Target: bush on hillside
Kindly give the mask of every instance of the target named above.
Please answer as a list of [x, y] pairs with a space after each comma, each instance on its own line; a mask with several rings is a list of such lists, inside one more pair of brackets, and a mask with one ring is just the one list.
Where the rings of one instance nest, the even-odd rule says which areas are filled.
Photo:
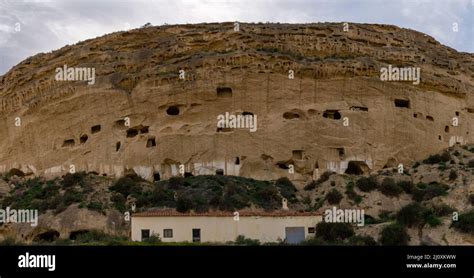
[[397, 184], [395, 182], [392, 178], [385, 178], [382, 182], [380, 186], [380, 190], [384, 195], [393, 197], [394, 196], [398, 196], [402, 191], [403, 193], [403, 189]]
[[354, 231], [352, 227], [349, 223], [333, 223], [321, 222], [316, 225], [316, 236], [326, 241], [330, 241], [343, 240], [354, 235]]
[[407, 245], [410, 239], [405, 227], [397, 223], [395, 223], [387, 226], [381, 231], [381, 235], [380, 242], [383, 245], [389, 245], [394, 246]]
[[357, 180], [356, 185], [359, 189], [360, 190], [364, 192], [369, 192], [377, 188], [378, 186], [378, 184], [375, 177], [373, 176], [369, 176], [371, 177], [361, 177], [361, 178]]
[[328, 202], [328, 203], [332, 205], [339, 204], [343, 196], [337, 189], [332, 189], [331, 191], [327, 193], [326, 198]]

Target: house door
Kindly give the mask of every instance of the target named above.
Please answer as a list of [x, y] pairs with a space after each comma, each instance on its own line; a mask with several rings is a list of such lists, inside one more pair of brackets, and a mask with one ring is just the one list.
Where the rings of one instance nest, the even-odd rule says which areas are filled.
[[305, 240], [305, 228], [303, 227], [286, 227], [285, 230], [286, 239], [286, 243], [293, 244], [297, 244]]
[[201, 230], [199, 229], [192, 229], [192, 234], [193, 242], [201, 242]]

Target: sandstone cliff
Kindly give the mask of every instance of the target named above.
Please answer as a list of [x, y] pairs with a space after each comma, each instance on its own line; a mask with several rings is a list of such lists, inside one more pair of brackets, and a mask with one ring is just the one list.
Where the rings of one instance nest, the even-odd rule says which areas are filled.
[[[261, 179], [274, 179], [283, 176], [302, 181], [314, 180], [327, 169], [343, 174], [346, 170], [367, 172], [403, 163], [407, 167], [415, 161], [457, 143], [462, 144], [474, 141], [474, 55], [456, 51], [419, 32], [385, 25], [350, 24], [346, 33], [340, 23], [308, 24], [240, 24], [240, 30], [235, 32], [233, 23], [206, 24], [153, 27], [115, 33], [28, 58], [0, 78], [0, 171], [18, 169], [29, 175], [55, 176], [65, 174], [73, 164], [75, 169], [120, 176], [129, 168], [149, 180], [177, 175], [180, 164], [191, 174], [215, 174], [217, 170], [229, 175], [238, 175]], [[255, 133], [245, 129], [217, 129], [217, 115], [225, 112], [258, 116], [258, 128]], [[421, 67], [421, 82], [417, 85], [407, 82], [384, 82], [380, 80], [380, 67]], [[90, 85], [85, 81], [55, 81], [55, 68], [65, 66], [95, 68], [95, 85]], [[292, 175], [287, 169], [291, 163], [296, 167]], [[289, 70], [294, 70], [294, 79], [288, 78]], [[453, 117], [458, 117], [459, 125], [453, 126]], [[184, 70], [184, 79], [180, 79], [180, 70]], [[343, 125], [343, 119], [349, 119], [348, 126]]]

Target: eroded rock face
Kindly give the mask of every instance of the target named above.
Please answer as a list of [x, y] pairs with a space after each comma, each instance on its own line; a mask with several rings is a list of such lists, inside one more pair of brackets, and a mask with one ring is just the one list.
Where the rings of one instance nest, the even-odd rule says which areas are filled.
[[123, 215], [116, 211], [111, 210], [104, 214], [82, 208], [78, 208], [77, 205], [72, 205], [62, 212], [56, 215], [52, 211], [39, 215], [38, 226], [33, 226], [29, 223], [10, 223], [0, 226], [0, 240], [11, 237], [17, 240], [29, 243], [33, 241], [52, 241], [56, 239], [73, 239], [77, 235], [88, 231], [97, 230], [102, 231], [107, 234], [126, 236], [129, 229], [128, 223], [124, 220]]
[[[27, 174], [53, 176], [64, 174], [74, 165], [76, 171], [85, 170], [119, 177], [131, 168], [147, 179], [166, 178], [179, 174], [179, 164], [184, 165], [184, 171], [193, 174], [216, 174], [240, 175], [260, 179], [274, 179], [285, 175], [294, 180], [305, 180], [316, 178], [327, 169], [342, 173], [347, 170], [364, 173], [402, 163], [406, 165], [456, 143], [464, 144], [473, 141], [474, 121], [474, 55], [455, 51], [418, 32], [387, 25], [349, 24], [349, 31], [344, 33], [342, 24], [241, 24], [237, 33], [232, 23], [153, 27], [116, 33], [63, 48], [48, 54], [39, 54], [24, 61], [0, 78], [0, 172], [16, 168]], [[422, 80], [417, 86], [410, 82], [389, 82], [380, 80], [380, 69], [389, 65], [420, 67]], [[258, 116], [258, 130], [217, 128], [217, 116], [226, 113]], [[87, 81], [55, 81], [55, 68], [65, 66], [95, 68], [95, 84], [89, 85]], [[288, 174], [288, 164], [294, 164], [295, 174]], [[453, 127], [453, 117], [457, 117], [459, 125]], [[294, 71], [294, 79], [289, 78], [289, 70]], [[180, 70], [184, 71], [184, 79], [180, 79]]]

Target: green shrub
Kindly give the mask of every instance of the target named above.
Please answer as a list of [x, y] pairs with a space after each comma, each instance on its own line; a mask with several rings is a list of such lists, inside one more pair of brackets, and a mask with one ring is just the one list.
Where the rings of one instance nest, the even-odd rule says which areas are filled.
[[[148, 197], [148, 201], [152, 207], [174, 207], [176, 206], [176, 202], [174, 198], [174, 194], [175, 194], [173, 190], [170, 190], [161, 185], [155, 185], [154, 189]], [[138, 206], [138, 201], [137, 204]]]
[[236, 245], [257, 246], [261, 244], [259, 240], [257, 239], [253, 239], [247, 238], [243, 235], [238, 235], [234, 242], [235, 246]]
[[12, 246], [17, 245], [19, 244], [14, 237], [9, 236], [9, 237], [4, 238], [1, 242], [0, 240], [0, 246]]
[[339, 204], [343, 196], [337, 189], [332, 189], [331, 191], [327, 193], [326, 198], [331, 205]]
[[377, 244], [376, 240], [373, 237], [369, 236], [365, 236], [353, 235], [355, 236], [351, 236], [348, 240], [348, 243], [351, 245], [364, 246], [376, 246]]
[[359, 189], [360, 190], [364, 192], [369, 192], [377, 188], [378, 186], [378, 184], [375, 177], [373, 176], [369, 176], [371, 177], [361, 177], [361, 178], [357, 180], [356, 185]]
[[437, 216], [432, 213], [427, 213], [429, 214], [426, 214], [424, 221], [432, 227], [435, 227], [441, 225], [442, 222], [441, 221]]
[[440, 155], [439, 154], [431, 155], [426, 159], [423, 162], [426, 164], [434, 164], [443, 162], [447, 162], [451, 160], [451, 156], [448, 152], [444, 152]]
[[396, 218], [399, 223], [406, 226], [411, 227], [417, 225], [422, 225], [424, 221], [423, 216], [425, 212], [426, 209], [421, 205], [420, 204], [415, 202], [407, 205], [400, 209], [400, 211], [396, 214]]
[[321, 222], [316, 225], [316, 236], [326, 241], [332, 242], [338, 240], [343, 240], [354, 235], [354, 231], [352, 227], [349, 223], [333, 223]]
[[168, 185], [170, 189], [179, 189], [184, 186], [184, 178], [182, 177], [171, 177], [168, 181]]
[[450, 180], [452, 181], [457, 179], [458, 178], [458, 174], [457, 173], [453, 168], [450, 172], [449, 176], [449, 180]]
[[309, 191], [315, 189], [318, 184], [316, 181], [312, 181], [310, 182], [306, 185], [305, 185], [304, 189], [305, 191]]
[[432, 207], [432, 209], [431, 209], [434, 214], [434, 215], [439, 216], [445, 216], [450, 214], [456, 210], [454, 209], [448, 205], [444, 204], [440, 204], [442, 205], [437, 205]]
[[113, 193], [110, 200], [112, 201], [115, 208], [119, 211], [123, 213], [126, 211], [126, 200], [124, 196], [122, 194], [118, 193]]
[[62, 186], [65, 188], [71, 187], [75, 185], [84, 186], [86, 183], [85, 179], [86, 177], [86, 173], [84, 172], [79, 172], [72, 174], [68, 173], [62, 177]]
[[102, 203], [101, 203], [97, 201], [93, 201], [89, 203], [88, 203], [86, 207], [91, 210], [97, 211], [103, 213], [104, 208]]
[[346, 192], [345, 192], [348, 198], [354, 201], [355, 201], [356, 204], [358, 204], [362, 202], [362, 196], [357, 194], [354, 190], [354, 182], [350, 180], [346, 186]]
[[472, 161], [471, 159], [468, 163], [468, 167], [473, 168], [474, 168], [474, 158]]
[[162, 241], [159, 234], [153, 234], [151, 235], [150, 236], [142, 241], [150, 244], [154, 244], [161, 243]]
[[395, 219], [395, 216], [391, 211], [383, 210], [379, 212], [379, 220], [380, 222], [384, 222], [391, 221]]
[[441, 156], [441, 161], [443, 162], [447, 162], [451, 160], [452, 158], [449, 152], [446, 151], [442, 153]]
[[382, 182], [381, 187], [380, 185], [380, 190], [382, 193], [383, 194], [387, 196], [397, 196], [404, 190], [399, 186], [398, 186], [392, 178], [385, 178]]
[[187, 212], [192, 209], [193, 209], [193, 203], [191, 199], [189, 197], [181, 195], [178, 195], [177, 202], [176, 201], [177, 205], [176, 208], [178, 212], [183, 212], [181, 213]]
[[281, 198], [277, 189], [273, 186], [267, 186], [257, 190], [254, 195], [254, 201], [259, 205], [265, 209], [268, 210], [276, 209], [281, 207]]
[[380, 244], [385, 245], [397, 246], [401, 245], [407, 245], [410, 239], [410, 238], [405, 228], [401, 225], [397, 223], [396, 223], [386, 226], [381, 232]]
[[330, 244], [321, 238], [319, 237], [311, 237], [300, 243], [300, 245], [316, 246], [326, 245]]
[[141, 193], [141, 188], [137, 183], [136, 179], [130, 176], [124, 176], [117, 180], [114, 185], [109, 188], [111, 190], [120, 193], [125, 197], [132, 194]]
[[320, 177], [317, 181], [318, 184], [320, 184], [328, 180], [329, 180], [330, 176], [334, 174], [334, 172], [330, 171], [325, 171]]
[[458, 230], [465, 233], [474, 234], [474, 209], [466, 213], [460, 214], [459, 217], [458, 221], [453, 221], [453, 222], [452, 226]]
[[72, 188], [68, 188], [65, 192], [63, 196], [63, 203], [67, 206], [68, 206], [74, 203], [80, 202], [83, 200], [83, 196], [81, 192], [77, 191], [76, 190]]
[[223, 196], [219, 199], [219, 208], [222, 210], [232, 211], [241, 209], [248, 206], [250, 201], [247, 191], [244, 186], [236, 183], [229, 183], [224, 186], [223, 192]]
[[420, 184], [417, 186], [422, 188], [420, 189], [417, 188], [413, 190], [412, 195], [413, 193], [413, 199], [418, 202], [426, 200], [431, 200], [432, 198], [446, 194], [448, 189], [450, 187], [444, 184], [434, 183], [432, 184], [420, 186]]
[[423, 160], [423, 163], [428, 164], [435, 164], [441, 162], [441, 156], [438, 154], [434, 154], [436, 155], [430, 155], [427, 159]]
[[280, 193], [283, 197], [292, 202], [296, 201], [295, 196], [295, 192], [297, 191], [293, 183], [286, 177], [283, 177], [276, 180], [275, 185], [279, 190]]
[[107, 240], [107, 238], [110, 236], [101, 231], [92, 229], [94, 230], [91, 230], [77, 235], [74, 241], [80, 243], [84, 243], [99, 242]]
[[412, 181], [399, 181], [397, 184], [399, 187], [403, 189], [403, 191], [407, 193], [407, 194], [411, 194], [414, 188], [414, 185]]

